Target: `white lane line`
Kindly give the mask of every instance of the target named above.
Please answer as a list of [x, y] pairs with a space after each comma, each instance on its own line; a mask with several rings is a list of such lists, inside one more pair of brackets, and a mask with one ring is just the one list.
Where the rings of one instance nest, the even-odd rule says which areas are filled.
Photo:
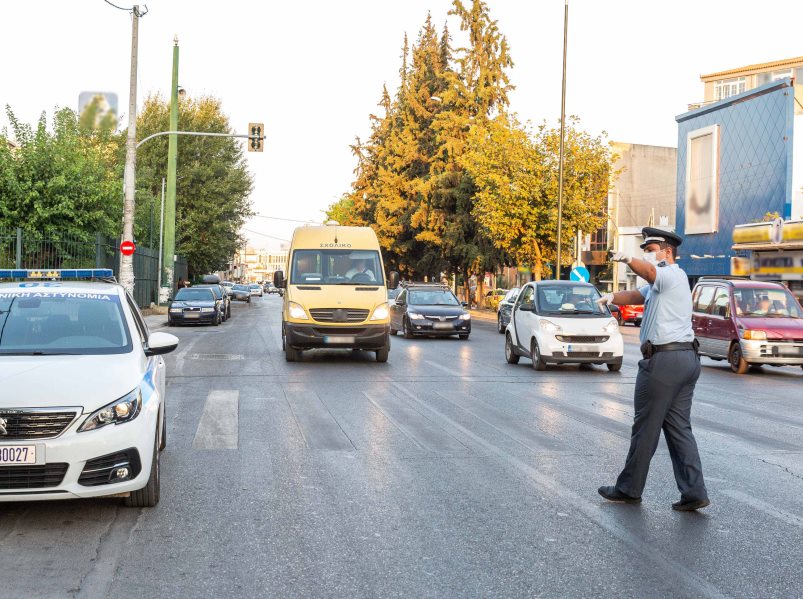
[[452, 376], [458, 377], [462, 376], [461, 373], [432, 361], [428, 360], [423, 361], [429, 365], [438, 369]]
[[209, 392], [193, 443], [193, 449], [237, 449], [238, 445], [239, 425], [238, 417], [239, 401], [239, 390], [213, 390]]
[[756, 498], [741, 491], [730, 489], [720, 491], [724, 494], [736, 500], [781, 521], [791, 525], [803, 528], [803, 518], [796, 515], [777, 508], [770, 504], [762, 500]]

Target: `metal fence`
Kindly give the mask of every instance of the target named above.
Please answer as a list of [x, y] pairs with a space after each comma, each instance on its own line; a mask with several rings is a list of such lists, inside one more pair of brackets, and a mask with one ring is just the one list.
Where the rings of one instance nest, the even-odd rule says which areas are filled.
[[[44, 236], [36, 232], [25, 231], [21, 228], [13, 229], [0, 229], [0, 268], [44, 269], [77, 268], [111, 268], [118, 277], [120, 261], [119, 242], [99, 234], [88, 236], [69, 234]], [[159, 261], [158, 250], [138, 245], [133, 262], [135, 281], [134, 298], [140, 307], [148, 307], [151, 302], [158, 303], [158, 271]], [[175, 281], [180, 277], [187, 279], [188, 267], [186, 259], [178, 257], [175, 263]]]

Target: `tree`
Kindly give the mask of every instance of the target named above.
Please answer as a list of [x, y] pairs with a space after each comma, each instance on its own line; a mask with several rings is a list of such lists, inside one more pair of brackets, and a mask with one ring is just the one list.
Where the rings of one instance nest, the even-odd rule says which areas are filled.
[[[253, 183], [247, 168], [240, 143], [231, 138], [180, 136], [178, 146], [178, 166], [176, 200], [176, 252], [187, 258], [190, 276], [223, 268], [243, 242], [238, 231], [251, 214], [249, 197]], [[167, 136], [155, 138], [142, 146], [138, 152], [136, 236], [144, 238], [149, 227], [151, 208], [161, 196], [161, 181], [167, 170]], [[197, 99], [182, 99], [179, 105], [179, 129], [185, 131], [230, 133], [231, 129], [219, 100], [208, 96]], [[169, 103], [157, 95], [147, 98], [138, 116], [137, 129], [140, 138], [169, 129]]]
[[[512, 117], [499, 116], [483, 125], [474, 126], [469, 139], [470, 150], [460, 160], [477, 186], [473, 216], [496, 247], [512, 257], [517, 263], [530, 265], [537, 279], [548, 273], [547, 263], [555, 260], [557, 220], [559, 129], [549, 129], [543, 124], [534, 132], [528, 131]], [[604, 225], [608, 188], [615, 174], [612, 170], [613, 157], [603, 137], [593, 137], [578, 128], [579, 120], [572, 116], [566, 130], [563, 217], [565, 225], [563, 243], [569, 246], [576, 230], [593, 231]]]
[[48, 131], [46, 113], [42, 114], [35, 128], [18, 120], [9, 106], [6, 110], [17, 147], [11, 152], [6, 143], [0, 144], [0, 227], [20, 227], [56, 240], [62, 236], [71, 236], [90, 240], [97, 231], [111, 236], [119, 234], [119, 224], [122, 213], [122, 187], [120, 183], [121, 170], [116, 157], [121, 146], [120, 139], [108, 128], [81, 129], [76, 111], [64, 108], [56, 111], [52, 120], [52, 131]]

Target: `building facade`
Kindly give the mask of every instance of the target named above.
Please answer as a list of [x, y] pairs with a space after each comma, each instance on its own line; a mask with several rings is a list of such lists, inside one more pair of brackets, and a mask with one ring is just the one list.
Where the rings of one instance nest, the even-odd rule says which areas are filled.
[[704, 85], [704, 100], [701, 104], [690, 105], [689, 109], [695, 109], [708, 104], [729, 98], [783, 79], [792, 79], [798, 82], [796, 89], [798, 98], [803, 87], [803, 57], [799, 57], [745, 66], [700, 76], [700, 78]]
[[730, 258], [736, 254], [731, 248], [733, 226], [778, 216], [787, 219], [803, 217], [803, 106], [795, 93], [799, 88], [791, 77], [785, 77], [699, 107], [677, 117], [678, 129], [676, 230], [684, 239], [678, 262], [693, 280], [702, 275], [724, 275], [730, 273]]

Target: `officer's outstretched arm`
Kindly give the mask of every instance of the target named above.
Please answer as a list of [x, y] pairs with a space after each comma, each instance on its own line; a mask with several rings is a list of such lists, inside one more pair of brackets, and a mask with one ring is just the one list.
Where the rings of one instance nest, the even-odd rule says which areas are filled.
[[651, 284], [655, 282], [656, 276], [656, 267], [647, 261], [636, 258], [632, 258], [628, 264], [632, 271]]
[[640, 291], [636, 290], [627, 290], [613, 293], [612, 303], [619, 305], [642, 305], [644, 302], [644, 298]]

